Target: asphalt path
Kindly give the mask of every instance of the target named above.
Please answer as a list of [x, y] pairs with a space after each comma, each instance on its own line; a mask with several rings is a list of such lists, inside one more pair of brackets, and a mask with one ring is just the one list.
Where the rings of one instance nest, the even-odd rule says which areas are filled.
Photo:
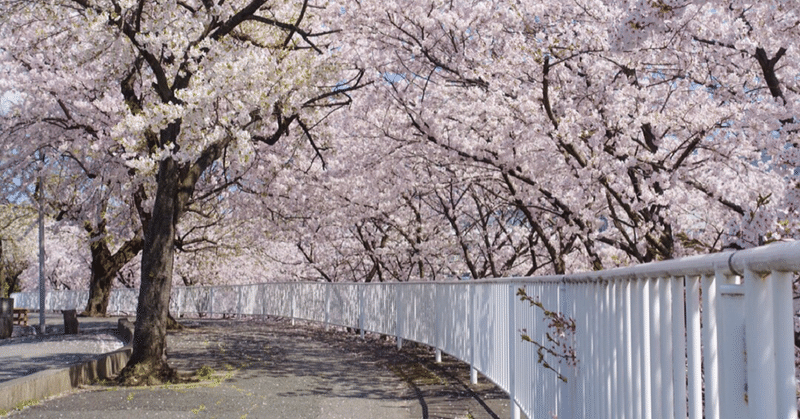
[[117, 333], [117, 318], [79, 318], [79, 334], [65, 335], [63, 327], [63, 315], [47, 313], [45, 325], [46, 334], [37, 333], [31, 324], [35, 321], [38, 326], [38, 313], [34, 313], [29, 316], [29, 327], [14, 325], [14, 337], [0, 340], [0, 383], [48, 369], [63, 368], [77, 363], [94, 359], [97, 355], [111, 352], [124, 346]]
[[378, 336], [370, 336], [365, 340], [343, 332], [327, 332], [320, 327], [292, 326], [287, 320], [251, 319], [231, 320], [195, 320], [181, 321], [188, 328], [168, 335], [168, 357], [170, 364], [186, 377], [203, 370], [202, 379], [179, 384], [145, 387], [118, 387], [111, 383], [101, 383], [9, 413], [12, 418], [78, 418], [83, 419], [132, 418], [329, 418], [368, 419], [447, 418], [452, 419], [509, 417], [507, 395], [486, 381], [469, 386], [468, 367], [453, 360], [434, 365], [432, 352], [427, 348], [409, 345], [399, 352], [393, 343]]

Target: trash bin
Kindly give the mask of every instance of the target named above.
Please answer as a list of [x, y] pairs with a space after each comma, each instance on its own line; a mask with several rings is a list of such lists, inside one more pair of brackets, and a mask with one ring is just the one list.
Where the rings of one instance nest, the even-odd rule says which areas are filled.
[[0, 298], [0, 339], [3, 339], [11, 337], [13, 330], [13, 315], [14, 299], [10, 298]]
[[62, 310], [64, 321], [65, 334], [77, 334], [79, 330], [79, 323], [77, 317], [77, 312], [74, 308], [73, 310]]

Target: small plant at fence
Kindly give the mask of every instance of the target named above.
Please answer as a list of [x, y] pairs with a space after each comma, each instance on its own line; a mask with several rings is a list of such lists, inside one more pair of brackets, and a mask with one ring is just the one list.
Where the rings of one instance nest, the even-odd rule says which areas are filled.
[[538, 297], [529, 296], [524, 287], [518, 289], [517, 294], [521, 301], [529, 302], [531, 306], [538, 307], [543, 313], [550, 331], [546, 332], [544, 342], [537, 341], [530, 336], [525, 328], [520, 330], [522, 340], [534, 344], [537, 348], [537, 362], [557, 375], [560, 380], [567, 383], [567, 377], [562, 374], [550, 363], [546, 359], [547, 355], [555, 358], [560, 363], [564, 362], [568, 365], [573, 366], [577, 365], [577, 359], [574, 346], [575, 322], [573, 318], [565, 316], [561, 313], [548, 310]]

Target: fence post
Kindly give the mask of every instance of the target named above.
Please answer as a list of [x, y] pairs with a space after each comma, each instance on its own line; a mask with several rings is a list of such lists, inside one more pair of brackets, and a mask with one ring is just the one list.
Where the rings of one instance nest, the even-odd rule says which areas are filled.
[[626, 354], [630, 353], [625, 350], [626, 320], [625, 314], [627, 305], [624, 292], [626, 281], [618, 278], [614, 282], [614, 306], [616, 330], [616, 341], [612, 343], [615, 345], [616, 378], [618, 384], [614, 384], [616, 395], [616, 411], [617, 417], [625, 417], [628, 413], [629, 408], [631, 404], [627, 390], [628, 377], [626, 372], [630, 371], [630, 364], [626, 362]]
[[509, 298], [508, 302], [509, 306], [508, 310], [509, 334], [509, 392], [511, 412], [511, 419], [520, 419], [521, 415], [521, 411], [519, 406], [516, 401], [516, 385], [515, 381], [516, 351], [516, 313], [514, 308], [516, 300], [516, 287], [514, 283], [509, 283]]
[[238, 284], [237, 289], [237, 304], [236, 313], [241, 319], [242, 311], [242, 292], [243, 286]]
[[746, 363], [749, 418], [777, 418], [776, 360], [775, 319], [772, 287], [774, 282], [745, 268], [744, 276], [746, 321], [745, 330], [745, 345], [747, 353], [747, 365]]
[[641, 370], [642, 374], [641, 379], [641, 389], [644, 396], [641, 405], [643, 418], [648, 419], [652, 418], [653, 408], [652, 400], [653, 394], [651, 383], [651, 367], [650, 336], [652, 332], [650, 325], [651, 308], [650, 304], [651, 282], [648, 278], [640, 277], [641, 287], [641, 311], [642, 319], [641, 324], [642, 328], [641, 333]]
[[441, 321], [441, 310], [444, 308], [440, 301], [441, 295], [440, 288], [442, 288], [434, 283], [432, 286], [434, 290], [434, 320], [435, 358], [435, 363], [442, 363], [442, 351], [443, 341]]
[[296, 309], [296, 291], [297, 285], [290, 287], [291, 299], [291, 325], [295, 327]]
[[394, 285], [396, 290], [395, 295], [395, 302], [396, 320], [395, 324], [396, 328], [396, 341], [398, 350], [402, 349], [402, 345], [403, 341], [401, 336], [402, 324], [402, 317], [401, 308], [405, 306], [400, 304], [401, 297], [400, 294], [403, 289], [398, 283]]
[[208, 288], [210, 289], [209, 296], [209, 318], [213, 318], [214, 312], [214, 295], [215, 287], [212, 286]]
[[659, 338], [661, 342], [660, 348], [661, 382], [661, 393], [660, 397], [662, 413], [660, 417], [665, 418], [675, 417], [674, 407], [675, 407], [674, 399], [675, 393], [673, 375], [673, 357], [677, 356], [676, 352], [673, 348], [673, 328], [678, 326], [672, 323], [672, 289], [673, 282], [672, 277], [668, 276], [659, 277], [660, 289], [658, 297], [659, 301], [660, 313]]
[[746, 319], [744, 295], [744, 286], [733, 283], [718, 283], [717, 288], [720, 297], [718, 314], [720, 323], [720, 374], [719, 378], [721, 392], [720, 397], [720, 416], [725, 419], [746, 418], [748, 410], [746, 371], [747, 358], [745, 353], [746, 349], [745, 337], [746, 327]]
[[469, 295], [470, 300], [469, 305], [469, 314], [470, 318], [469, 323], [470, 345], [470, 354], [471, 358], [470, 367], [470, 378], [471, 384], [478, 384], [478, 377], [477, 370], [475, 366], [476, 362], [476, 338], [475, 334], [476, 326], [475, 327], [477, 313], [475, 301], [476, 285], [473, 283], [468, 284], [470, 290]]
[[[570, 419], [575, 417], [573, 401], [574, 392], [577, 387], [577, 372], [576, 368], [565, 363], [562, 369], [565, 369], [569, 372], [562, 374], [569, 379], [567, 383], [560, 383], [559, 397], [556, 414], [560, 417]], [[560, 314], [568, 318], [574, 319], [575, 315], [571, 290], [563, 280], [559, 283], [558, 294], [559, 310]], [[572, 345], [577, 344], [573, 339]]]
[[364, 310], [365, 298], [364, 293], [365, 295], [365, 290], [366, 284], [358, 284], [359, 306], [359, 325], [360, 337], [362, 340], [365, 339], [365, 329], [364, 331], [365, 323], [365, 314]]
[[183, 312], [182, 310], [183, 308], [183, 297], [184, 287], [178, 287], [177, 292], [177, 305], [176, 314], [177, 318], [180, 318]]
[[773, 303], [775, 307], [775, 316], [774, 331], [776, 350], [776, 395], [777, 417], [784, 419], [797, 419], [795, 370], [794, 365], [795, 358], [794, 345], [793, 298], [792, 285], [793, 275], [789, 272], [772, 272], [769, 279], [773, 294]]
[[688, 404], [689, 408], [688, 415], [688, 419], [702, 419], [702, 373], [701, 366], [702, 362], [701, 351], [701, 345], [702, 337], [701, 333], [700, 292], [700, 278], [696, 276], [686, 277], [686, 307], [687, 345], [688, 389]]
[[326, 332], [329, 328], [330, 322], [330, 307], [332, 288], [332, 283], [326, 283], [325, 286], [325, 328]]
[[719, 283], [724, 281], [720, 272], [714, 275], [703, 275], [702, 280], [702, 302], [703, 310], [702, 317], [703, 335], [703, 362], [705, 394], [705, 407], [704, 417], [708, 419], [720, 419], [719, 345], [718, 326], [719, 296], [717, 288]]
[[635, 385], [635, 375], [636, 368], [634, 363], [632, 337], [632, 296], [631, 294], [633, 285], [631, 280], [623, 279], [622, 288], [623, 314], [623, 328], [624, 332], [622, 348], [626, 367], [624, 368], [625, 384], [625, 388], [626, 416], [632, 418], [636, 416], [634, 413], [636, 404], [634, 400], [636, 396]]
[[686, 338], [688, 331], [686, 327], [685, 302], [685, 277], [673, 277], [672, 314], [672, 320], [673, 334], [672, 338], [673, 348], [673, 364], [672, 368], [673, 374], [674, 403], [673, 410], [675, 416], [686, 417], [687, 413], [687, 377], [686, 372], [688, 348]]
[[661, 346], [660, 325], [661, 309], [659, 296], [661, 291], [662, 278], [649, 278], [649, 319], [650, 363], [651, 367], [650, 369], [651, 409], [653, 417], [661, 417], [662, 394], [663, 382], [661, 360]]

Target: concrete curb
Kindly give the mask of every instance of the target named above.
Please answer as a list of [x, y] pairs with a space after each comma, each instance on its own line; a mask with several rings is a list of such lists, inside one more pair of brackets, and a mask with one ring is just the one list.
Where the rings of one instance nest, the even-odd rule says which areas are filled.
[[31, 401], [36, 401], [72, 390], [82, 385], [113, 377], [127, 364], [132, 352], [132, 339], [134, 328], [133, 323], [126, 319], [119, 319], [118, 324], [118, 330], [125, 347], [106, 354], [100, 355], [94, 360], [73, 365], [65, 368], [42, 371], [23, 377], [17, 378], [0, 384], [0, 414], [4, 411], [11, 411], [21, 404]]

